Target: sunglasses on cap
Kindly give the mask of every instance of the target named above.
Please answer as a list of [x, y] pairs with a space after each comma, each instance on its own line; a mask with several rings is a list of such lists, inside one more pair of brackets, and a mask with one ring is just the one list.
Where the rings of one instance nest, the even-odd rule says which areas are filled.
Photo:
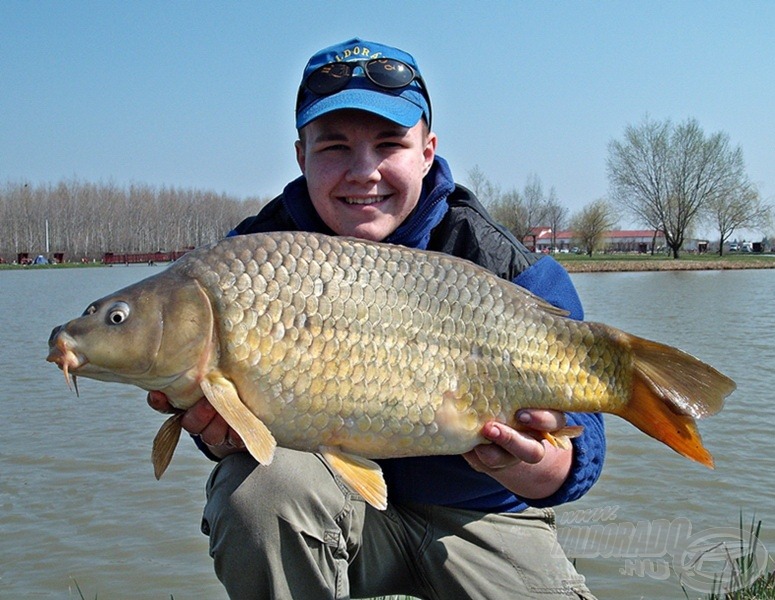
[[413, 81], [417, 81], [430, 108], [430, 101], [427, 91], [427, 87], [422, 77], [408, 64], [400, 60], [387, 58], [375, 58], [368, 60], [334, 62], [326, 64], [318, 68], [308, 75], [302, 84], [297, 100], [297, 110], [302, 100], [302, 88], [320, 96], [325, 96], [333, 94], [345, 88], [353, 77], [357, 67], [361, 68], [365, 76], [374, 84], [379, 87], [390, 90], [396, 90], [409, 86]]
[[357, 67], [361, 68], [368, 79], [377, 86], [389, 89], [399, 89], [407, 86], [417, 79], [424, 90], [425, 85], [420, 75], [409, 65], [397, 59], [376, 58], [368, 60], [329, 63], [320, 67], [314, 71], [305, 79], [304, 86], [310, 91], [319, 95], [328, 95], [343, 89], [351, 79]]

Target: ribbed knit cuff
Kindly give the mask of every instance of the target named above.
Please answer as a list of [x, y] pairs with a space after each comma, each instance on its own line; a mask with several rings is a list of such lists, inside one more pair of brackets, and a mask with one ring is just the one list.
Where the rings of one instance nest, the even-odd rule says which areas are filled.
[[572, 440], [574, 452], [571, 468], [568, 476], [564, 483], [555, 493], [548, 497], [540, 499], [523, 499], [531, 506], [539, 508], [551, 507], [576, 500], [585, 494], [598, 479], [602, 471], [606, 447], [603, 418], [601, 414], [577, 413], [566, 413], [567, 425], [580, 425], [584, 427], [584, 431], [581, 436]]

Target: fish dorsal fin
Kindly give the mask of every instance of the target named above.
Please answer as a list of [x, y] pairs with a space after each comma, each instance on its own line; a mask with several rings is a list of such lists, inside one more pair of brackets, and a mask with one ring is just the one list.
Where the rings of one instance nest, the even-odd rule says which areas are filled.
[[359, 456], [346, 453], [337, 448], [331, 447], [321, 447], [320, 452], [330, 466], [352, 490], [358, 493], [370, 504], [379, 510], [385, 510], [387, 506], [387, 489], [381, 469], [378, 464], [368, 459]]
[[[547, 300], [537, 295], [531, 291], [519, 285], [509, 287], [516, 287], [517, 296], [521, 294], [522, 298], [519, 298], [519, 302], [529, 305], [555, 316], [568, 317], [570, 313], [568, 310], [559, 307], [552, 304]], [[514, 293], [513, 288], [510, 292]]]
[[181, 434], [181, 421], [184, 413], [182, 411], [173, 415], [164, 422], [154, 438], [151, 456], [156, 479], [159, 480], [166, 470], [170, 463]]
[[258, 462], [264, 465], [268, 465], [272, 462], [277, 442], [265, 424], [244, 405], [239, 396], [237, 389], [231, 381], [219, 373], [210, 373], [200, 384], [202, 391], [215, 409], [240, 436], [251, 454]]

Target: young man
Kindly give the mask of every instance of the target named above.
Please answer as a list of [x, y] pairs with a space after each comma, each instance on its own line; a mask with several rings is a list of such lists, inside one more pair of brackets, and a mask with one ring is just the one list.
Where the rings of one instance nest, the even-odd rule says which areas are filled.
[[[592, 598], [584, 583], [557, 545], [551, 506], [576, 499], [592, 487], [602, 467], [605, 446], [602, 419], [595, 415], [525, 409], [517, 417], [528, 433], [491, 421], [481, 433], [493, 443], [479, 446], [463, 456], [428, 457], [380, 461], [388, 485], [390, 505], [386, 511], [375, 510], [349, 491], [317, 455], [278, 448], [273, 464], [264, 468], [245, 452], [241, 440], [204, 399], [188, 411], [183, 422], [205, 453], [218, 462], [209, 480], [202, 528], [209, 537], [216, 573], [232, 598], [277, 598], [310, 599], [364, 597], [402, 593], [422, 598]], [[472, 260], [582, 318], [581, 305], [567, 274], [552, 258], [533, 255], [492, 219], [468, 190], [454, 183], [448, 164], [436, 154], [437, 138], [431, 129], [431, 105], [427, 89], [413, 57], [395, 47], [354, 39], [315, 53], [305, 68], [296, 106], [296, 158], [303, 174], [254, 217], [244, 220], [232, 234], [302, 229], [445, 252]], [[552, 431], [568, 424], [584, 425], [584, 432], [567, 451], [540, 442], [529, 431]], [[160, 410], [168, 408], [163, 395], [151, 392], [148, 403]]]

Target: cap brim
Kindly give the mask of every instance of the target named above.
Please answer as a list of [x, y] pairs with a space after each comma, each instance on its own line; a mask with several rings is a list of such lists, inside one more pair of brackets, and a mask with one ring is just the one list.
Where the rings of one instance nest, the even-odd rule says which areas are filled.
[[347, 109], [363, 110], [377, 115], [404, 127], [413, 127], [423, 115], [423, 107], [405, 96], [418, 93], [411, 90], [404, 90], [401, 95], [393, 95], [378, 91], [366, 89], [346, 89], [335, 94], [323, 97], [310, 103], [298, 112], [296, 119], [296, 128], [300, 129], [315, 119], [330, 112]]

